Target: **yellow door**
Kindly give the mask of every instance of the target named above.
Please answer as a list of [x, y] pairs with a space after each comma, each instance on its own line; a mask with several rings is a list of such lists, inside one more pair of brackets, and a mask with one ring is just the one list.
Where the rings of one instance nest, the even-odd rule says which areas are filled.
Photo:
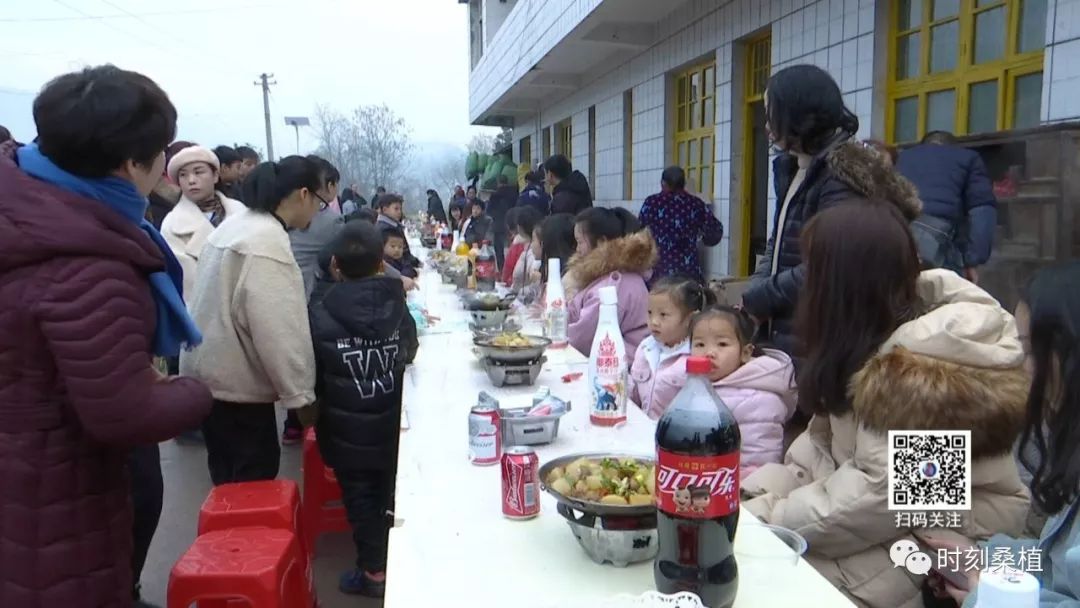
[[764, 254], [768, 235], [769, 142], [765, 128], [765, 117], [764, 94], [771, 69], [771, 35], [767, 33], [762, 36], [749, 40], [745, 48], [745, 75], [743, 107], [743, 148], [740, 240], [738, 244], [738, 265], [735, 272], [748, 276], [755, 267], [757, 256]]

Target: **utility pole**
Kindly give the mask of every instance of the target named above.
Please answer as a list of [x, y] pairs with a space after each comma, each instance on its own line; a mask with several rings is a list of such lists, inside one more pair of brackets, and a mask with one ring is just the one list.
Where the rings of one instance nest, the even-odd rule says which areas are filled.
[[260, 81], [253, 83], [257, 86], [261, 86], [263, 95], [265, 124], [268, 161], [273, 161], [274, 159], [272, 132], [270, 116], [269, 97], [269, 86], [278, 84], [274, 81], [270, 81], [274, 75], [272, 74], [262, 73], [260, 76]]

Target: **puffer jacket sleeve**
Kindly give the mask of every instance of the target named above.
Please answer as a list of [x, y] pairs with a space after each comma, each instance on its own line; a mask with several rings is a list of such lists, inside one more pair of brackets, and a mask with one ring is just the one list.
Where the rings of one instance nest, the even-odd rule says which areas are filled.
[[90, 435], [104, 443], [126, 446], [164, 441], [196, 426], [209, 412], [212, 402], [209, 390], [196, 379], [177, 377], [163, 379], [152, 367], [150, 336], [146, 330], [146, 317], [149, 301], [145, 279], [129, 264], [101, 259], [87, 264], [69, 263], [57, 272], [35, 307], [35, 317], [57, 367], [57, 374], [79, 420]]
[[787, 408], [777, 394], [765, 391], [753, 391], [753, 393], [734, 410], [742, 436], [740, 466], [743, 479], [765, 464], [782, 462], [783, 457], [783, 422], [787, 416]]
[[[748, 509], [765, 522], [789, 528], [801, 534], [820, 557], [835, 558], [851, 555], [872, 546], [884, 543], [896, 536], [895, 521], [888, 510], [887, 495], [886, 445], [884, 441], [868, 446], [856, 446], [855, 457], [844, 462], [830, 474], [821, 476], [806, 484], [794, 489], [785, 497], [767, 494], [747, 503]], [[764, 467], [757, 475], [765, 472]]]
[[567, 309], [568, 315], [567, 334], [569, 343], [582, 354], [588, 356], [598, 326], [600, 303], [597, 289], [587, 288], [571, 299]]
[[[743, 304], [750, 313], [761, 319], [788, 316], [792, 314], [805, 279], [805, 263], [780, 271], [774, 276], [770, 276], [775, 239], [783, 236], [783, 226], [775, 226], [773, 236], [767, 241], [765, 257], [755, 270], [752, 285], [743, 295]], [[853, 190], [848, 184], [834, 177], [829, 177], [823, 181], [817, 193], [814, 214], [837, 204], [847, 201], [863, 199], [862, 195]], [[813, 214], [809, 214], [804, 220], [808, 222]]]
[[235, 313], [239, 323], [249, 331], [258, 357], [278, 396], [279, 404], [288, 409], [299, 409], [314, 402], [315, 369], [313, 348], [301, 275], [298, 266], [260, 256], [248, 256], [237, 286], [237, 295], [234, 299]]
[[[805, 264], [800, 264], [792, 268], [780, 271], [775, 275], [769, 277], [770, 267], [760, 268], [755, 273], [753, 283], [743, 295], [743, 305], [751, 314], [760, 319], [787, 316], [793, 313], [798, 295], [805, 279]], [[771, 246], [768, 258], [767, 262], [771, 265]], [[756, 274], [764, 270], [763, 275]]]

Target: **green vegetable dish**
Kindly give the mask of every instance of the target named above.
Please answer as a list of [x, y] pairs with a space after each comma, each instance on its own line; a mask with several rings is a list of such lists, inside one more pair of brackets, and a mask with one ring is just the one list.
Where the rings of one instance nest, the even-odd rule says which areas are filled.
[[654, 504], [655, 467], [651, 463], [643, 462], [630, 458], [619, 460], [608, 458], [599, 459], [579, 458], [566, 466], [553, 468], [545, 481], [549, 488], [562, 495], [580, 500], [608, 505], [638, 506]]

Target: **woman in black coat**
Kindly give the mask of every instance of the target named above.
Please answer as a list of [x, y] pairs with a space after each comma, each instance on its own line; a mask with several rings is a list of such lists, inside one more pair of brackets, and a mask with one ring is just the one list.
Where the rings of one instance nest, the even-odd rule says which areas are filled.
[[428, 215], [434, 220], [441, 223], [447, 223], [447, 215], [441, 199], [436, 191], [432, 189], [427, 190], [428, 202]]
[[829, 74], [816, 66], [798, 65], [780, 70], [770, 78], [765, 95], [767, 129], [773, 146], [783, 152], [774, 161], [774, 187], [777, 201], [776, 216], [764, 256], [753, 273], [751, 285], [743, 296], [743, 306], [763, 327], [760, 334], [762, 340], [790, 354], [796, 354], [792, 323], [799, 292], [804, 279], [803, 259], [799, 244], [803, 226], [818, 212], [835, 204], [850, 201], [881, 201], [895, 205], [910, 222], [919, 216], [921, 205], [915, 188], [878, 154], [853, 139], [860, 126], [857, 117], [845, 107], [839, 87]]

